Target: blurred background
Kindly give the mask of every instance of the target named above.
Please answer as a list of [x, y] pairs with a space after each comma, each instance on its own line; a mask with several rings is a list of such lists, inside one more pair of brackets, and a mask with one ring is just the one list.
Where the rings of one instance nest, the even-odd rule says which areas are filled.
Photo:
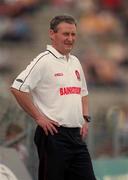
[[[92, 119], [88, 136], [86, 140], [93, 160], [94, 169], [98, 180], [128, 180], [128, 1], [126, 0], [0, 0], [0, 164], [4, 164], [10, 168], [16, 175], [19, 180], [37, 180], [37, 170], [38, 160], [36, 150], [33, 142], [33, 138], [36, 125], [32, 119], [21, 109], [10, 93], [9, 88], [12, 82], [15, 78], [30, 62], [30, 61], [46, 48], [46, 44], [50, 44], [48, 36], [49, 21], [53, 16], [64, 13], [73, 15], [78, 20], [78, 39], [76, 44], [72, 53], [78, 57], [83, 67], [88, 86], [90, 102], [90, 111]], [[15, 161], [8, 165], [9, 157], [5, 156], [9, 154], [13, 160], [17, 156], [21, 162], [21, 167], [25, 168], [29, 177], [25, 179], [25, 174], [18, 174], [15, 167], [19, 164]], [[17, 150], [12, 156], [11, 149]], [[6, 149], [9, 153], [5, 153]]]

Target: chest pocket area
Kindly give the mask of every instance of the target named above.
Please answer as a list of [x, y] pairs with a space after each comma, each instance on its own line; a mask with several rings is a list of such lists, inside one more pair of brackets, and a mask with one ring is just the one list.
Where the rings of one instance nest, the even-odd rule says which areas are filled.
[[64, 73], [62, 72], [58, 72], [60, 71], [56, 72], [52, 72], [48, 73], [45, 79], [45, 86], [48, 88], [55, 88], [60, 87], [58, 88], [65, 86], [67, 83], [67, 81]]
[[68, 80], [63, 72], [57, 72], [59, 73], [54, 73], [53, 76], [53, 81], [54, 85], [61, 87], [61, 86], [65, 86], [67, 84]]

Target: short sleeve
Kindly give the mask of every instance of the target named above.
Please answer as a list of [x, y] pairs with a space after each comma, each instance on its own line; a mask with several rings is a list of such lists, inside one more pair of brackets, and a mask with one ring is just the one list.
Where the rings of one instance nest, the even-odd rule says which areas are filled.
[[87, 84], [86, 81], [85, 77], [82, 66], [81, 67], [81, 63], [80, 66], [81, 78], [82, 84], [81, 95], [83, 96], [87, 96], [88, 94]]
[[39, 56], [33, 60], [26, 68], [26, 69], [19, 74], [14, 81], [12, 85], [12, 87], [18, 90], [25, 92], [29, 92], [34, 89], [43, 77], [41, 75], [41, 71], [43, 71], [44, 65], [42, 57]]

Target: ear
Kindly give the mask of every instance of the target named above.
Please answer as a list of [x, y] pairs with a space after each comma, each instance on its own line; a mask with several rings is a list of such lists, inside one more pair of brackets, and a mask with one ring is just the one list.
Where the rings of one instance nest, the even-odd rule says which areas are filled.
[[51, 28], [49, 31], [49, 36], [52, 41], [54, 38], [55, 33]]

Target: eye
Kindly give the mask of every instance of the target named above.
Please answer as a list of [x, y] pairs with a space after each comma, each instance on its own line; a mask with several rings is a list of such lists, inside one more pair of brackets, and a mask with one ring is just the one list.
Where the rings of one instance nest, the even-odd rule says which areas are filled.
[[70, 34], [73, 36], [76, 36], [76, 34], [74, 33]]
[[70, 36], [75, 37], [77, 35], [74, 33], [70, 33], [66, 32], [62, 34], [65, 36]]
[[66, 32], [65, 31], [64, 36], [69, 36], [69, 34], [70, 33]]

